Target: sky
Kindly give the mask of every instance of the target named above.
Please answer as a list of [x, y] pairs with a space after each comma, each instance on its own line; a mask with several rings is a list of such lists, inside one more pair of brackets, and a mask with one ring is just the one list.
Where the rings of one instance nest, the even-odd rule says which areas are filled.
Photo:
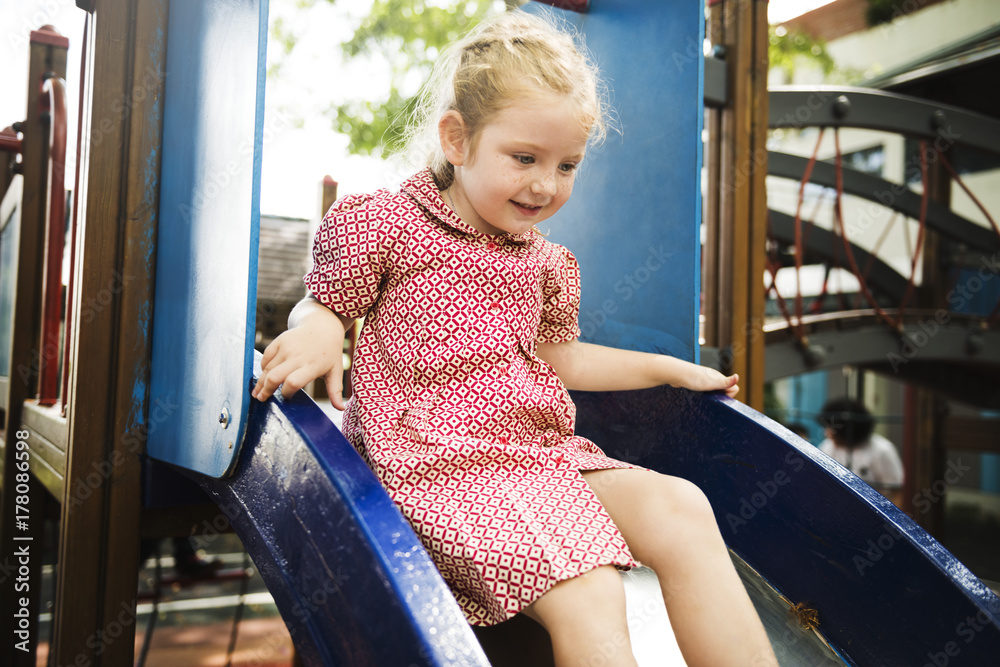
[[[339, 194], [367, 191], [398, 182], [402, 176], [380, 159], [348, 155], [346, 138], [336, 133], [325, 110], [355, 95], [376, 99], [384, 92], [388, 63], [376, 59], [344, 65], [339, 44], [348, 39], [371, 5], [371, 0], [338, 0], [334, 5], [321, 0], [306, 12], [299, 8], [298, 0], [271, 0], [269, 11], [271, 22], [279, 18], [300, 38], [290, 57], [285, 60], [279, 77], [269, 77], [265, 97], [265, 127], [269, 129], [263, 151], [261, 213], [289, 217], [313, 218], [319, 214], [320, 183], [326, 174], [340, 183]], [[0, 0], [0, 90], [0, 128], [24, 117], [27, 85], [27, 39], [30, 31], [48, 22], [70, 39], [67, 73], [68, 107], [75, 118], [84, 12], [75, 6], [75, 0]], [[770, 0], [769, 21], [781, 22], [831, 0]], [[269, 40], [269, 63], [280, 57], [280, 46], [276, 40]], [[71, 116], [68, 146], [75, 146], [76, 122]], [[75, 164], [67, 164], [67, 181], [71, 185]]]

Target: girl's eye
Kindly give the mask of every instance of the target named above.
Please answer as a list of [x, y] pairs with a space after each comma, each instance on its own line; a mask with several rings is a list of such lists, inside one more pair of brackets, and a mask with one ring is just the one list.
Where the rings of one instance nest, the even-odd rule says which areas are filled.
[[568, 173], [573, 171], [577, 169], [578, 164], [574, 163], [564, 163], [559, 166], [561, 171]]
[[522, 165], [529, 165], [534, 163], [534, 158], [529, 155], [514, 155], [515, 159]]

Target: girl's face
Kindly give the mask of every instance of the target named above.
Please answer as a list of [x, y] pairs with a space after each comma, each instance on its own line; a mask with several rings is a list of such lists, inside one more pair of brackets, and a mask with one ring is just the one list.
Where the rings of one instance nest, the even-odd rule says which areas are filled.
[[[457, 112], [450, 112], [453, 134], [446, 135], [447, 118], [442, 121], [442, 139], [447, 157], [455, 166], [455, 180], [447, 192], [458, 214], [466, 223], [483, 232], [492, 235], [524, 233], [559, 210], [571, 194], [577, 168], [583, 159], [589, 136], [589, 129], [580, 122], [580, 109], [570, 98], [552, 93], [534, 94], [496, 114], [482, 129], [476, 142], [471, 142]], [[449, 146], [447, 136], [455, 138]]]

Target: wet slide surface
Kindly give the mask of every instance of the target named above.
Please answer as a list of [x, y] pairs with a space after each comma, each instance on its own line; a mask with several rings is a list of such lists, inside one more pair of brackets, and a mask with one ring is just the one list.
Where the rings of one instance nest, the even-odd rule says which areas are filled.
[[[1000, 653], [1000, 600], [943, 548], [866, 485], [779, 426], [734, 401], [667, 388], [610, 394], [575, 394], [580, 410], [579, 431], [600, 443], [614, 456], [692, 479], [708, 492], [740, 572], [767, 627], [782, 665], [990, 665]], [[544, 631], [525, 618], [473, 633], [423, 548], [367, 466], [318, 406], [301, 394], [288, 401], [279, 397], [251, 407], [245, 440], [234, 474], [225, 478], [195, 477], [230, 519], [272, 593], [305, 665], [472, 665], [505, 664], [552, 664]], [[642, 664], [683, 664], [673, 642], [652, 571], [640, 570], [625, 574], [634, 651]], [[804, 630], [788, 609], [797, 604], [817, 614], [817, 631]]]

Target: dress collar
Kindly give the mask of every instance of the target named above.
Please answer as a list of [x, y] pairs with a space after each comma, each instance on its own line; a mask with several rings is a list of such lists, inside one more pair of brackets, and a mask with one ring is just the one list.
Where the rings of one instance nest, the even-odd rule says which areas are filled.
[[492, 240], [502, 240], [506, 242], [523, 243], [530, 243], [537, 234], [530, 230], [519, 235], [505, 234], [495, 236], [487, 234], [476, 229], [462, 220], [458, 215], [444, 200], [435, 180], [430, 168], [425, 168], [404, 182], [401, 186], [401, 191], [408, 195], [435, 219], [446, 226], [464, 233]]

